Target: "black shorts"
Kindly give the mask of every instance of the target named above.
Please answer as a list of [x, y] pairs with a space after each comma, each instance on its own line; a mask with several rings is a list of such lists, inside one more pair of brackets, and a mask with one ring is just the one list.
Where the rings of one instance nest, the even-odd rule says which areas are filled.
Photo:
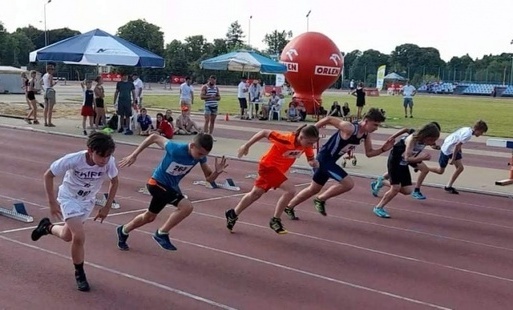
[[390, 162], [388, 162], [388, 172], [390, 179], [390, 184], [393, 185], [401, 185], [401, 187], [410, 186], [412, 185], [411, 174], [408, 165], [400, 165], [396, 163], [395, 164]]
[[153, 179], [150, 179], [146, 185], [148, 190], [152, 197], [148, 210], [152, 213], [157, 214], [161, 212], [167, 204], [170, 204], [177, 207], [181, 200], [185, 198], [182, 194], [171, 188], [165, 186]]
[[95, 104], [96, 108], [104, 108], [104, 99], [102, 98], [96, 98], [95, 100]]
[[35, 92], [33, 91], [28, 91], [27, 94], [27, 99], [29, 100], [33, 100], [37, 99], [35, 97]]
[[121, 117], [131, 117], [132, 115], [132, 108], [130, 103], [118, 103], [117, 114]]
[[248, 105], [247, 100], [246, 98], [238, 98], [239, 104], [241, 109], [247, 109]]

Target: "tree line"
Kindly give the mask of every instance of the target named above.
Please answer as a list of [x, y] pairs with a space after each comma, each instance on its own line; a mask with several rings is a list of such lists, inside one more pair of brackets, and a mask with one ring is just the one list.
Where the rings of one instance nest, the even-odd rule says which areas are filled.
[[[414, 85], [432, 81], [492, 83], [496, 84], [513, 84], [513, 53], [504, 53], [497, 55], [486, 55], [481, 58], [472, 59], [469, 55], [455, 56], [447, 62], [441, 59], [439, 51], [433, 47], [420, 47], [414, 44], [407, 43], [398, 46], [388, 54], [372, 49], [364, 51], [356, 50], [345, 53], [344, 74], [334, 86], [339, 87], [351, 79], [362, 81], [371, 87], [376, 81], [376, 73], [379, 65], [387, 65], [387, 73], [394, 72], [410, 79]], [[183, 41], [175, 39], [166, 44], [160, 27], [144, 20], [139, 19], [127, 23], [118, 28], [116, 35], [165, 58], [167, 67], [160, 69], [140, 69], [117, 67], [118, 72], [125, 71], [130, 73], [136, 71], [149, 82], [157, 82], [171, 75], [190, 76], [201, 84], [212, 72], [200, 69], [199, 64], [203, 60], [240, 49], [252, 49], [264, 55], [273, 57], [279, 54], [294, 35], [291, 31], [277, 29], [265, 35], [262, 41], [265, 45], [265, 49], [259, 50], [247, 44], [246, 37], [239, 22], [235, 21], [230, 24], [224, 37], [215, 39], [210, 42], [202, 35], [187, 36]], [[8, 33], [0, 20], [0, 65], [17, 66], [26, 66], [30, 69], [43, 70], [42, 64], [29, 63], [29, 52], [45, 46], [45, 32], [30, 25]], [[58, 64], [58, 75], [71, 79], [82, 79], [86, 76], [96, 74], [96, 68], [84, 66]], [[80, 33], [81, 32], [67, 28], [47, 30], [47, 38], [49, 45]], [[220, 83], [232, 84], [237, 83], [240, 77], [241, 72], [215, 72]], [[270, 83], [274, 80], [271, 76], [252, 74], [251, 78], [260, 78]]]

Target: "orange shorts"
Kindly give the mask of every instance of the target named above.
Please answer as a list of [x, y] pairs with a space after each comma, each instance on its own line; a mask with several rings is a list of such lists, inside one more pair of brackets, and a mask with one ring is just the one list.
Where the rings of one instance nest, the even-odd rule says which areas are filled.
[[278, 188], [288, 179], [281, 171], [274, 167], [259, 167], [257, 179], [255, 181], [254, 186], [265, 190], [266, 191]]

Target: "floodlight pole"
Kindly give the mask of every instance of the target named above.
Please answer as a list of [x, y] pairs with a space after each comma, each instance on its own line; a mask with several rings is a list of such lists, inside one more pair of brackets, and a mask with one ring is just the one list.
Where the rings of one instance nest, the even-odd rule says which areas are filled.
[[51, 0], [48, 0], [44, 5], [44, 32], [45, 42], [45, 46], [49, 45], [48, 44], [47, 26], [46, 19], [46, 8], [47, 4], [51, 3]]
[[251, 45], [251, 21], [253, 16], [251, 15], [250, 14], [249, 20], [248, 35], [248, 47], [252, 46]]
[[309, 30], [309, 17], [311, 13], [311, 10], [309, 10], [306, 16], [307, 22], [307, 33]]

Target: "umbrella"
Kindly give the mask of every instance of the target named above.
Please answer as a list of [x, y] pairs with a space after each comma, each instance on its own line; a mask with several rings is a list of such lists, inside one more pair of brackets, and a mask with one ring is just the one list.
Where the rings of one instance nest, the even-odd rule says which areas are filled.
[[204, 69], [217, 70], [239, 71], [246, 72], [257, 72], [273, 74], [284, 73], [287, 71], [287, 67], [283, 64], [277, 62], [271, 59], [261, 55], [253, 51], [241, 50], [225, 54], [209, 59], [205, 60], [200, 63], [200, 68]]
[[62, 40], [46, 47], [31, 52], [29, 57], [31, 62], [41, 61], [46, 62], [62, 62], [70, 64], [89, 65], [107, 65], [130, 66], [156, 68], [160, 68], [164, 67], [164, 59], [153, 53], [123, 39], [108, 33], [99, 29], [96, 29], [89, 32]]

